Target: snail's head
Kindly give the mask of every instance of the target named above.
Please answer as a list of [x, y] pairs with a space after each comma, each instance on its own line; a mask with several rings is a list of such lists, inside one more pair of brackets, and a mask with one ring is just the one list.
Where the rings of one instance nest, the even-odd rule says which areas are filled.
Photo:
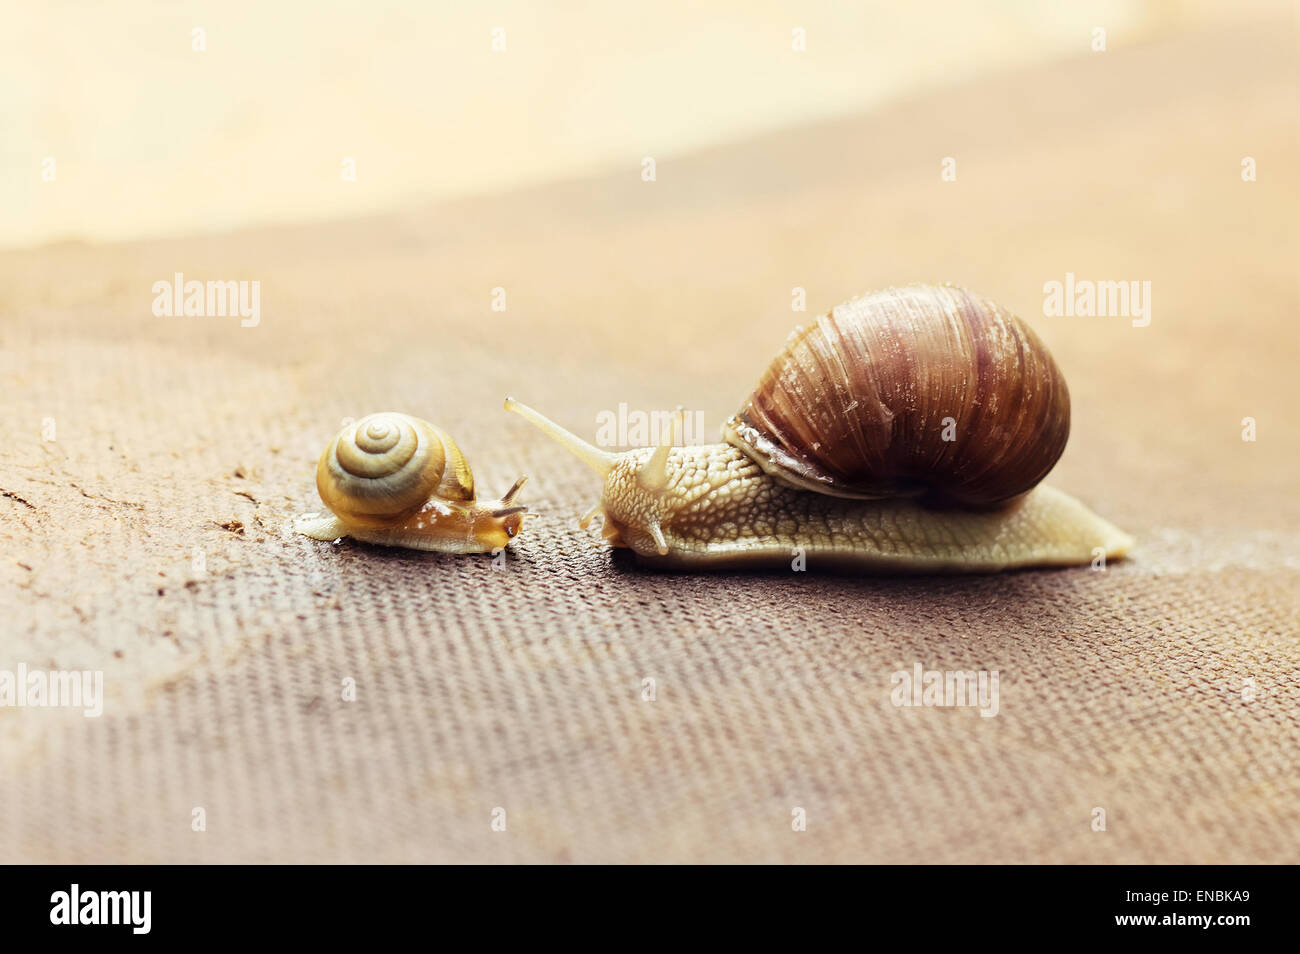
[[604, 482], [600, 501], [581, 519], [580, 524], [585, 529], [595, 515], [602, 514], [604, 518], [603, 536], [614, 545], [628, 547], [641, 553], [666, 555], [669, 550], [663, 531], [677, 502], [671, 491], [668, 462], [675, 434], [681, 427], [684, 413], [679, 407], [669, 438], [657, 448], [644, 448], [617, 454], [600, 450], [527, 406], [508, 398], [504, 407], [519, 414], [567, 449], [599, 474]]
[[515, 483], [499, 500], [479, 509], [475, 515], [474, 526], [475, 536], [489, 544], [492, 551], [499, 547], [504, 548], [519, 532], [525, 519], [537, 515], [529, 512], [526, 506], [516, 505], [515, 501], [520, 490], [528, 478], [523, 474]]

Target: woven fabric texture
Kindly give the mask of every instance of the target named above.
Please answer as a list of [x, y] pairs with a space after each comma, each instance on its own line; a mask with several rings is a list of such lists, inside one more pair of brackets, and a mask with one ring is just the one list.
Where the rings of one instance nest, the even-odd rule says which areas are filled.
[[[1295, 862], [1300, 859], [1300, 498], [1297, 494], [1300, 165], [1295, 123], [1296, 57], [1289, 25], [1156, 39], [1143, 46], [980, 82], [853, 117], [659, 162], [657, 182], [640, 181], [638, 159], [611, 175], [345, 223], [104, 246], [67, 243], [0, 255], [0, 619], [0, 665], [104, 671], [104, 714], [0, 708], [0, 854], [6, 862], [467, 861]], [[1052, 350], [1071, 384], [1075, 427], [1052, 480], [1139, 539], [1131, 559], [1108, 567], [933, 578], [647, 572], [575, 526], [600, 487], [595, 475], [501, 407], [509, 393], [590, 438], [601, 410], [691, 407], [714, 429], [737, 407], [792, 326], [858, 292], [913, 281], [952, 281], [981, 291], [1028, 319]], [[502, 561], [318, 543], [287, 532], [292, 515], [315, 508], [314, 459], [344, 418], [386, 408], [425, 416], [456, 435], [487, 495], [530, 473], [522, 500], [539, 513]], [[998, 670], [999, 712], [893, 706], [891, 674], [920, 665], [929, 670]], [[154, 317], [152, 283], [185, 278], [261, 281], [261, 320]], [[1151, 281], [1151, 321], [1043, 316], [1043, 284], [1078, 278]], [[791, 312], [793, 288], [807, 289], [808, 314]], [[939, 178], [942, 157], [957, 157], [957, 181]], [[1242, 157], [1258, 161], [1258, 182], [1241, 181]]]

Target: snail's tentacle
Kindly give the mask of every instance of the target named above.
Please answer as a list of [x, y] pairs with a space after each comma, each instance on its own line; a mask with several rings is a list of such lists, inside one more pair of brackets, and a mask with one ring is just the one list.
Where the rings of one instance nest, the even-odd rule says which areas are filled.
[[563, 446], [603, 477], [607, 475], [617, 459], [617, 455], [600, 450], [526, 405], [516, 401], [512, 398], [507, 398], [504, 404], [505, 409], [518, 414]]
[[670, 425], [669, 430], [655, 449], [649, 460], [639, 471], [639, 478], [647, 493], [661, 494], [670, 489], [667, 465], [669, 456], [676, 442], [677, 425], [684, 413], [683, 407], [679, 405]]
[[645, 530], [651, 537], [655, 543], [657, 552], [659, 556], [666, 556], [669, 552], [669, 547], [664, 535], [662, 528], [658, 522], [653, 520], [647, 522]]
[[579, 525], [581, 529], [587, 529], [594, 518], [603, 513], [604, 506], [602, 501], [597, 501], [597, 503], [579, 519]]
[[500, 502], [504, 505], [509, 506], [529, 478], [527, 474], [520, 476], [507, 492], [501, 498]]

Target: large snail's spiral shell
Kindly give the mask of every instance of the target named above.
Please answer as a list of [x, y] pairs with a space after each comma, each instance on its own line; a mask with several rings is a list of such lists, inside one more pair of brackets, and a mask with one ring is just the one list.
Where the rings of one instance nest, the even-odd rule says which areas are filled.
[[323, 502], [337, 516], [359, 527], [384, 527], [419, 510], [433, 495], [454, 501], [474, 501], [472, 476], [463, 456], [449, 436], [425, 420], [394, 412], [375, 413], [343, 428], [322, 454], [317, 467], [317, 488]]
[[796, 330], [739, 413], [724, 427], [724, 436], [783, 482], [837, 496], [876, 497], [932, 490], [951, 500], [974, 505], [992, 505], [1030, 490], [1047, 474], [1064, 450], [1069, 430], [1069, 397], [1064, 378], [1043, 344], [1025, 323], [990, 300], [952, 286], [913, 286], [876, 292], [840, 305], [808, 327]]

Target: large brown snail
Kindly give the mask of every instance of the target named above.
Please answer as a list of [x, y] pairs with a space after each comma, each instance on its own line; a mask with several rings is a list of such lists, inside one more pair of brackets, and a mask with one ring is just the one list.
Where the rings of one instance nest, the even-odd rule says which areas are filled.
[[471, 469], [450, 435], [424, 420], [395, 412], [383, 412], [346, 425], [327, 446], [319, 459], [316, 476], [318, 493], [331, 514], [306, 513], [295, 520], [296, 531], [317, 540], [332, 540], [345, 536], [373, 544], [455, 553], [493, 552], [504, 547], [518, 532], [528, 509], [513, 503], [526, 478], [521, 476], [499, 501], [477, 501]]
[[1061, 456], [1069, 432], [1069, 396], [1061, 371], [1028, 325], [992, 301], [957, 287], [921, 285], [877, 292], [852, 300], [793, 333], [740, 411], [724, 424], [722, 444], [638, 449], [618, 454], [601, 451], [512, 398], [505, 403], [592, 467], [605, 480], [601, 500], [581, 522], [603, 513], [605, 538], [652, 562], [696, 568], [792, 564], [803, 556], [809, 566], [830, 564], [865, 570], [935, 572], [990, 571], [1022, 566], [1083, 564], [1124, 555], [1133, 539], [1073, 498], [1040, 482]]

